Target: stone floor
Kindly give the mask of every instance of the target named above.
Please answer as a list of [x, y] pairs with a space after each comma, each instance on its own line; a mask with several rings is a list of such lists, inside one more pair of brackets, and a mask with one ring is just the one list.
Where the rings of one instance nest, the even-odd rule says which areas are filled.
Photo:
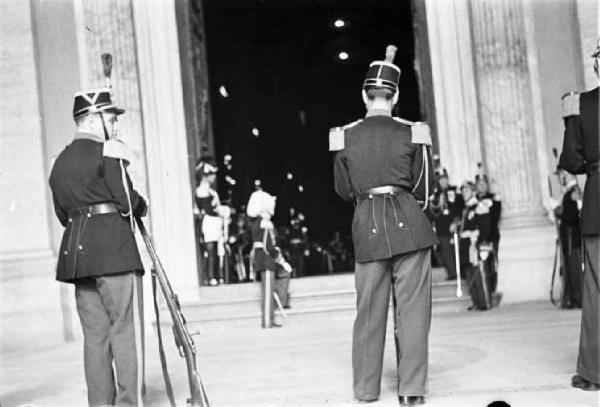
[[[515, 407], [553, 406], [557, 407], [600, 406], [600, 393], [591, 393], [573, 389], [568, 385], [575, 366], [580, 315], [579, 311], [560, 311], [545, 303], [530, 303], [502, 307], [486, 313], [454, 313], [434, 315], [430, 344], [430, 378], [427, 406], [472, 407], [485, 406], [493, 400], [505, 400]], [[206, 325], [202, 334], [197, 337], [198, 361], [211, 406], [353, 406], [350, 361], [352, 312], [331, 313], [291, 316], [283, 329], [263, 330], [253, 325], [214, 323]], [[45, 346], [39, 343], [36, 351], [14, 350], [0, 354], [0, 403], [2, 407], [23, 406], [86, 406], [86, 393], [82, 370], [82, 345], [80, 340], [60, 346]], [[167, 406], [153, 330], [148, 328], [146, 356], [147, 406]], [[397, 406], [395, 390], [394, 348], [389, 327], [380, 401], [372, 406]], [[178, 402], [185, 406], [186, 379], [183, 360], [178, 357], [167, 330], [169, 366]]]

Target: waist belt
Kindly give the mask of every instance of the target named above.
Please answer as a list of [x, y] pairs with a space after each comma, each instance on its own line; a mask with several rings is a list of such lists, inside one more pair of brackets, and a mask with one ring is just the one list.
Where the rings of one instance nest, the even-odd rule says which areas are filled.
[[386, 186], [383, 186], [372, 188], [358, 195], [358, 199], [361, 201], [367, 199], [373, 199], [374, 196], [381, 195], [393, 195], [397, 194], [401, 192], [408, 192], [407, 189], [400, 186], [390, 185]]
[[256, 241], [258, 242], [253, 242], [253, 249], [260, 248], [264, 248], [264, 246], [262, 242], [260, 242]]
[[116, 207], [113, 203], [102, 203], [74, 208], [67, 213], [70, 218], [76, 218], [82, 216], [86, 216], [91, 217], [96, 215], [113, 213], [117, 213], [118, 211]]

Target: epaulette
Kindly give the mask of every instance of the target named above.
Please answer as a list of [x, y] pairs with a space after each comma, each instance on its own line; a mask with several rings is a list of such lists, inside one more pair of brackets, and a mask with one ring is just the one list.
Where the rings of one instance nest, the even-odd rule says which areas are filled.
[[393, 117], [394, 120], [400, 123], [411, 127], [411, 142], [415, 144], [424, 144], [430, 146], [432, 145], [430, 130], [429, 126], [424, 122], [414, 122], [397, 117]]
[[330, 129], [329, 134], [329, 151], [342, 151], [345, 147], [345, 130], [355, 126], [360, 123], [362, 119], [356, 121], [341, 127], [334, 127]]
[[580, 96], [579, 92], [570, 92], [562, 96], [562, 117], [575, 116], [580, 115]]
[[128, 163], [132, 162], [132, 152], [124, 142], [120, 140], [112, 138], [104, 142], [103, 153], [104, 157], [109, 157], [118, 159], [122, 159]]

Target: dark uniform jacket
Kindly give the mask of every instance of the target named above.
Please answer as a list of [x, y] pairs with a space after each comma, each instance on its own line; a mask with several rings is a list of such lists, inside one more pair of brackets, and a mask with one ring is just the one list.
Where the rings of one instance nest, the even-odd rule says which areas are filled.
[[430, 211], [436, 227], [436, 232], [438, 236], [443, 236], [448, 237], [452, 235], [450, 228], [451, 224], [460, 221], [464, 205], [463, 199], [454, 186], [450, 186], [445, 190], [440, 190], [434, 195], [434, 199], [430, 206]]
[[471, 239], [461, 234], [464, 232], [470, 232], [479, 231], [476, 244], [491, 242], [491, 218], [488, 206], [477, 199], [473, 199], [466, 203], [465, 205], [462, 216], [460, 228], [461, 236], [459, 248], [460, 248], [460, 259], [461, 265], [466, 265], [470, 263], [469, 253], [469, 249], [471, 245]]
[[494, 242], [498, 242], [500, 239], [500, 231], [499, 226], [501, 217], [502, 205], [501, 201], [496, 194], [489, 192], [482, 195], [478, 195], [477, 198], [485, 205], [489, 208], [490, 213], [489, 215], [490, 225], [489, 241]]
[[584, 192], [581, 222], [581, 230], [583, 235], [600, 235], [600, 180], [599, 176], [600, 144], [599, 99], [599, 87], [590, 91], [579, 94], [573, 94], [566, 96], [563, 100], [563, 114], [565, 126], [563, 148], [560, 158], [559, 167], [573, 174], [588, 174]]
[[[85, 278], [108, 275], [143, 269], [129, 217], [121, 215], [130, 212], [128, 198], [124, 188], [123, 179], [127, 182], [133, 214], [138, 217], [146, 212], [146, 202], [132, 187], [131, 180], [118, 159], [104, 155], [105, 144], [92, 135], [78, 133], [74, 141], [61, 152], [54, 163], [49, 180], [56, 214], [61, 224], [65, 227], [59, 253], [56, 276], [58, 281], [73, 282]], [[74, 209], [101, 203], [113, 203], [120, 212], [94, 215], [90, 217], [86, 215], [77, 216], [72, 213]], [[120, 154], [113, 154], [122, 150], [125, 157], [126, 146], [116, 140], [107, 141], [113, 157]]]
[[[433, 192], [433, 170], [430, 153], [426, 158], [429, 170], [427, 176], [424, 172], [424, 161], [421, 144], [413, 143], [413, 136], [420, 133], [412, 128], [424, 126], [377, 113], [343, 128], [340, 139], [333, 139], [330, 132], [330, 150], [337, 150], [334, 159], [334, 172], [335, 190], [342, 199], [356, 202], [352, 226], [352, 231], [356, 262], [367, 262], [390, 258], [396, 255], [415, 251], [433, 246], [437, 240], [431, 224], [417, 201], [429, 199], [425, 195], [425, 180], [429, 180], [428, 191]], [[363, 196], [369, 189], [389, 185], [402, 187], [402, 192], [392, 195], [383, 195]]]
[[[281, 254], [280, 250], [275, 244], [274, 234], [272, 224], [268, 220], [269, 227], [264, 227], [265, 225], [260, 217], [250, 219], [250, 230], [254, 247], [253, 251], [254, 253], [253, 268], [255, 272], [266, 270], [276, 271], [277, 267], [276, 259], [278, 259]], [[257, 247], [257, 245], [263, 247]]]

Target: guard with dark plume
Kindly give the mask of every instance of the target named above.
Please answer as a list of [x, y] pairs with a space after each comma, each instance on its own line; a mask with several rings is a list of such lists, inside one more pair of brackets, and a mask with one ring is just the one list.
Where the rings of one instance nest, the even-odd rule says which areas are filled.
[[[74, 140], [59, 155], [53, 165], [49, 180], [56, 214], [60, 222], [65, 228], [60, 248], [56, 274], [57, 280], [74, 284], [76, 303], [84, 334], [84, 368], [90, 406], [108, 405], [141, 406], [144, 386], [143, 312], [142, 277], [144, 271], [134, 236], [134, 217], [145, 216], [147, 208], [146, 201], [133, 187], [127, 168], [131, 161], [132, 154], [124, 143], [117, 138], [116, 128], [118, 116], [126, 112], [113, 103], [109, 81], [106, 88], [84, 90], [76, 93], [74, 98], [73, 115], [77, 128]], [[104, 67], [110, 73], [111, 65]]]
[[[582, 316], [577, 373], [572, 379], [572, 386], [584, 390], [600, 391], [600, 189], [600, 90], [598, 86], [591, 90], [583, 92], [572, 92], [563, 96], [563, 106], [564, 134], [563, 147], [558, 167], [574, 175], [587, 175], [581, 210], [581, 227], [584, 271], [583, 276], [584, 283], [582, 302]], [[592, 56], [597, 77], [600, 81], [600, 38], [598, 38], [597, 46]]]
[[392, 116], [392, 109], [398, 100], [400, 69], [393, 62], [397, 48], [388, 45], [385, 60], [372, 62], [363, 81], [362, 96], [367, 110], [366, 117], [347, 125], [330, 129], [330, 151], [334, 151], [334, 172], [335, 190], [341, 198], [356, 205], [352, 233], [356, 259], [355, 280], [357, 291], [357, 314], [354, 326], [352, 358], [355, 397], [360, 401], [373, 401], [379, 398], [390, 289], [393, 293], [399, 400], [402, 405], [423, 404], [426, 390], [428, 362], [428, 343], [431, 303], [431, 247], [438, 242], [429, 220], [423, 212], [427, 207], [434, 182], [429, 128], [425, 123], [413, 122]]

